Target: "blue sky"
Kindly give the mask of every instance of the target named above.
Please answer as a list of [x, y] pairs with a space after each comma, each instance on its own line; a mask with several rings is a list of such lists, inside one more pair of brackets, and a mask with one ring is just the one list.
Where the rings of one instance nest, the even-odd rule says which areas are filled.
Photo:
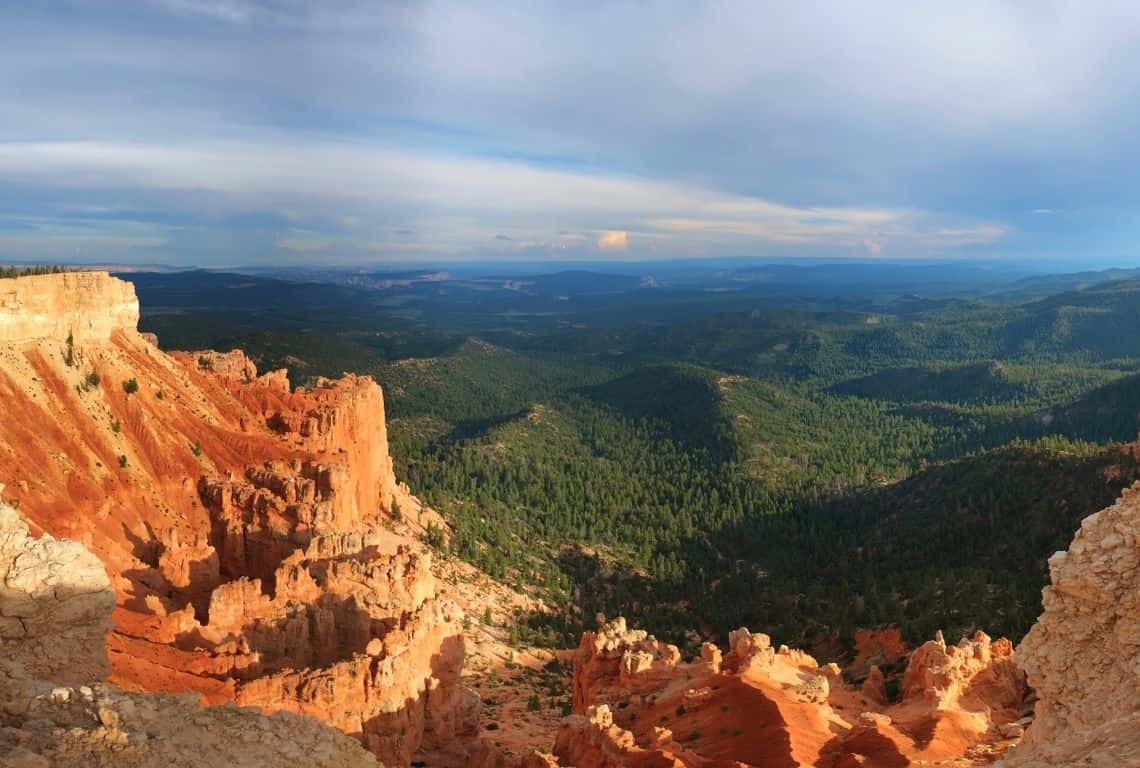
[[510, 260], [725, 258], [1007, 259], [1072, 266], [1136, 265], [1140, 65], [1140, 13], [1128, 2], [653, 2], [360, 2], [353, 0], [62, 0], [0, 6], [0, 260], [43, 259], [215, 265], [286, 263], [387, 264], [481, 259]]

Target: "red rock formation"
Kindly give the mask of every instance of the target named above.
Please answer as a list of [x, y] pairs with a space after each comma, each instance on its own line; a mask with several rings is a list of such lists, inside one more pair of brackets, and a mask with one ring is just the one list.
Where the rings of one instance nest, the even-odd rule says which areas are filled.
[[418, 545], [390, 533], [387, 516], [394, 496], [406, 497], [393, 478], [381, 390], [370, 378], [349, 376], [291, 392], [283, 371], [261, 376], [241, 352], [165, 354], [135, 331], [138, 309], [132, 286], [100, 273], [0, 280], [0, 397], [7, 415], [0, 423], [0, 478], [35, 531], [79, 540], [103, 560], [116, 591], [115, 629], [108, 639], [112, 681], [131, 689], [197, 693], [205, 702], [229, 701], [314, 715], [359, 738], [388, 765], [407, 765], [414, 753], [463, 760], [479, 701], [458, 682], [463, 656], [460, 610], [436, 597], [429, 556]]
[[281, 712], [271, 718], [233, 706], [202, 709], [193, 698], [131, 693], [99, 682], [108, 672], [104, 641], [115, 599], [107, 574], [97, 557], [76, 542], [31, 537], [16, 510], [0, 502], [0, 642], [0, 680], [0, 765], [16, 768], [162, 768], [191, 765], [197, 768], [292, 768], [303, 763], [328, 768], [365, 768], [378, 764], [356, 741], [312, 719]]
[[940, 639], [927, 644], [911, 655], [900, 703], [887, 703], [884, 689], [871, 698], [845, 686], [838, 665], [819, 665], [810, 655], [783, 647], [773, 648], [768, 637], [742, 629], [731, 633], [727, 653], [705, 643], [698, 659], [684, 663], [677, 648], [628, 628], [620, 618], [584, 635], [575, 660], [573, 713], [561, 726], [553, 751], [560, 764], [580, 768], [754, 766], [877, 766], [889, 768], [960, 758], [973, 748], [999, 738], [996, 727], [1017, 718], [1024, 691], [1024, 677], [1013, 662], [1012, 647], [1005, 639], [993, 642], [981, 634], [948, 648]]

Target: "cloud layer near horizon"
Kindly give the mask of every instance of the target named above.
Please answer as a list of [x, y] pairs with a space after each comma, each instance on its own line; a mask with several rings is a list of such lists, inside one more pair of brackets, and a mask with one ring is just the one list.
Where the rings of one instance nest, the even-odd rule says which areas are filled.
[[649, 2], [549, 4], [374, 3], [229, 0], [76, 0], [4, 11], [0, 32], [0, 253], [31, 258], [65, 257], [209, 264], [277, 261], [382, 262], [476, 258], [661, 258], [706, 256], [951, 258], [1049, 253], [1078, 243], [1111, 253], [1123, 250], [1140, 197], [1140, 184], [1119, 170], [1133, 149], [1130, 89], [1139, 24], [1126, 4], [1027, 6], [977, 0], [939, 9], [898, 2], [788, 4]]

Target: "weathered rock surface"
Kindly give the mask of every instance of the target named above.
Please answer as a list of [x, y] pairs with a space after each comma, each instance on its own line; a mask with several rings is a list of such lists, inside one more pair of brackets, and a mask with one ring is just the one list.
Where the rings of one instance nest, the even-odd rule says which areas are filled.
[[798, 650], [773, 647], [768, 636], [743, 629], [731, 632], [726, 653], [707, 643], [693, 662], [682, 661], [679, 650], [615, 619], [584, 635], [575, 660], [573, 714], [563, 722], [553, 749], [558, 764], [580, 768], [738, 766], [891, 766], [946, 764], [963, 759], [971, 751], [1002, 739], [1001, 729], [1019, 717], [1025, 678], [1014, 663], [1012, 647], [1006, 640], [992, 641], [982, 633], [949, 647], [938, 637], [911, 655], [900, 702], [888, 702], [880, 681], [872, 697], [848, 687], [837, 664], [820, 665], [811, 656]]
[[228, 702], [313, 715], [359, 739], [386, 763], [406, 766], [416, 754], [438, 765], [459, 765], [486, 748], [473, 742], [480, 702], [458, 680], [463, 659], [462, 612], [438, 596], [428, 556], [418, 542], [393, 534], [388, 514], [396, 497], [409, 509], [408, 491], [396, 485], [388, 452], [382, 392], [370, 378], [351, 376], [292, 391], [282, 370], [262, 376], [241, 352], [163, 353], [136, 331], [138, 304], [131, 285], [97, 272], [0, 280], [0, 398], [7, 415], [0, 423], [0, 478], [34, 532], [78, 540], [106, 566], [115, 595], [114, 627], [107, 642], [111, 681], [133, 690], [193, 693], [205, 703]]
[[1020, 745], [1004, 766], [1140, 766], [1140, 567], [1140, 485], [1134, 485], [1112, 506], [1084, 519], [1067, 552], [1058, 552], [1049, 559], [1051, 583], [1043, 592], [1044, 612], [1018, 648], [1018, 655], [1039, 698], [1034, 719]]
[[102, 272], [74, 272], [7, 279], [0, 282], [0, 343], [45, 340], [65, 342], [70, 335], [74, 343], [107, 341], [113, 332], [122, 328], [135, 328], [139, 317], [139, 307], [133, 286]]
[[356, 741], [310, 718], [284, 713], [265, 718], [259, 711], [232, 706], [201, 708], [196, 697], [131, 693], [99, 682], [109, 670], [104, 643], [116, 597], [100, 560], [76, 542], [32, 537], [14, 509], [0, 501], [0, 643], [0, 765], [16, 768], [168, 768], [173, 766], [287, 768], [303, 764], [331, 768], [364, 768], [378, 764]]
[[27, 674], [39, 679], [63, 682], [87, 682], [105, 677], [107, 665], [104, 639], [110, 627], [110, 615], [115, 602], [106, 574], [99, 559], [76, 542], [58, 541], [48, 536], [37, 539], [31, 536], [15, 509], [0, 500], [0, 638], [8, 655], [13, 658], [17, 649], [20, 664]]

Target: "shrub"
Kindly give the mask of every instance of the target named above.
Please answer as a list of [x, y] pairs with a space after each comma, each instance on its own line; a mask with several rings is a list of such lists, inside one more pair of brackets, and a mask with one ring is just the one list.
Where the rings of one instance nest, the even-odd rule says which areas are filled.
[[527, 701], [527, 711], [539, 711], [541, 708], [541, 703], [538, 694], [532, 694]]
[[191, 447], [192, 454], [196, 457], [200, 457], [202, 453], [202, 449], [200, 441], [196, 441]]
[[397, 500], [393, 499], [391, 507], [391, 516], [392, 520], [396, 522], [400, 522], [403, 520], [403, 516]]
[[93, 371], [88, 373], [85, 379], [86, 388], [94, 388], [99, 386], [101, 381], [100, 377], [97, 372]]
[[123, 383], [123, 389], [128, 395], [136, 393], [139, 389], [139, 385], [136, 379], [132, 377]]
[[126, 468], [128, 463], [127, 455], [123, 454], [118, 457], [118, 459], [120, 468]]
[[121, 432], [121, 423], [116, 419], [112, 419], [111, 424], [111, 428], [113, 432], [117, 434]]
[[447, 542], [443, 529], [434, 523], [430, 523], [427, 528], [423, 537], [424, 542], [432, 548], [441, 551], [445, 549]]

